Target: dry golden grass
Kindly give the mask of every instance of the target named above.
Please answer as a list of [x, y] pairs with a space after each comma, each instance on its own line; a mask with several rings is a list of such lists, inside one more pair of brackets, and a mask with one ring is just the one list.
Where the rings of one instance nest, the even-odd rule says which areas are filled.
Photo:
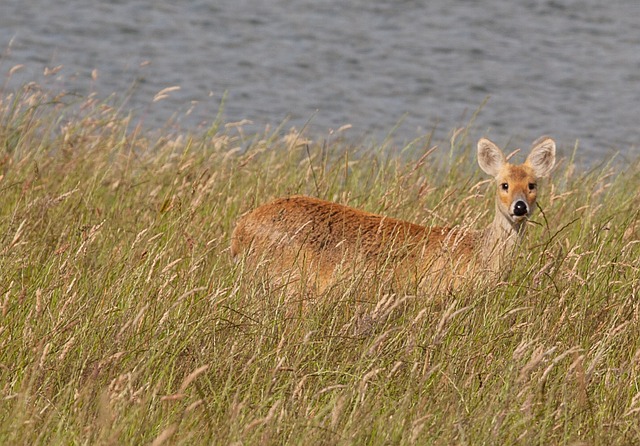
[[542, 188], [541, 207], [523, 250], [507, 280], [446, 294], [399, 292], [372, 285], [365, 290], [348, 283], [320, 297], [298, 292], [306, 310], [291, 312], [291, 302], [241, 264], [233, 264], [228, 257], [229, 236], [238, 215], [277, 196], [304, 193], [423, 224], [487, 224], [493, 211], [493, 187], [479, 172], [465, 131], [457, 132], [450, 145], [430, 153], [430, 143], [418, 140], [397, 151], [392, 147], [355, 147], [335, 136], [315, 142], [298, 133], [243, 136], [236, 125], [217, 123], [200, 135], [143, 130], [113, 108], [94, 99], [53, 98], [33, 85], [13, 95], [5, 94], [0, 102], [0, 405], [0, 443], [15, 444], [632, 444], [640, 442], [639, 222], [640, 170], [637, 160], [623, 169], [603, 165], [582, 172], [565, 159]]

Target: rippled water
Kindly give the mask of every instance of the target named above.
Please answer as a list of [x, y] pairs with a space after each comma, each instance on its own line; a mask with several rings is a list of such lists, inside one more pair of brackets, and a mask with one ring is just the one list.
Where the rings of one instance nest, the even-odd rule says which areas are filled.
[[[400, 143], [435, 130], [437, 138], [446, 138], [453, 128], [464, 124], [488, 97], [474, 124], [472, 137], [488, 136], [508, 146], [527, 145], [541, 134], [554, 135], [567, 155], [579, 139], [580, 155], [586, 162], [598, 161], [617, 149], [630, 156], [640, 152], [640, 4], [636, 0], [530, 1], [493, 0], [482, 2], [467, 0], [398, 1], [364, 0], [275, 0], [255, 1], [239, 0], [170, 2], [158, 0], [84, 2], [80, 0], [3, 0], [0, 6], [0, 48], [5, 49], [0, 68], [4, 74], [17, 63], [26, 65], [11, 78], [9, 89], [28, 81], [42, 81], [43, 67], [64, 66], [55, 79], [47, 81], [52, 87], [87, 92], [130, 94], [128, 105], [149, 125], [160, 126], [175, 113], [181, 125], [190, 129], [213, 120], [226, 91], [225, 121], [251, 120], [256, 130], [288, 120], [287, 126], [301, 127], [310, 120], [309, 131], [322, 135], [347, 123], [353, 126], [346, 135], [382, 140], [399, 123], [393, 137]], [[169, 86], [181, 86], [166, 99], [153, 104], [154, 94]], [[97, 70], [98, 80], [92, 80], [91, 71]]]

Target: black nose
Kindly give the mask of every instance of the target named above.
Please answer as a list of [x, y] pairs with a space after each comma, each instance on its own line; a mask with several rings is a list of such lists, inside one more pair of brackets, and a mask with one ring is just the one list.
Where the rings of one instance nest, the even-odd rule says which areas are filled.
[[527, 214], [527, 205], [524, 201], [520, 200], [515, 203], [514, 208], [514, 214], [519, 217], [523, 216]]

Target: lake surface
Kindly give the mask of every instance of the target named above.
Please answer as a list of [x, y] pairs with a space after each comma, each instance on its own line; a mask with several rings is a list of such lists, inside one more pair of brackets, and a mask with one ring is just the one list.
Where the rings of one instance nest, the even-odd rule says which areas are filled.
[[[353, 126], [344, 134], [357, 140], [380, 141], [392, 131], [397, 145], [435, 130], [435, 139], [446, 140], [454, 128], [465, 125], [486, 100], [472, 127], [471, 139], [487, 136], [508, 147], [525, 146], [544, 133], [559, 141], [561, 153], [568, 156], [579, 139], [579, 158], [588, 163], [598, 162], [618, 150], [625, 156], [638, 156], [640, 139], [640, 4], [635, 0], [510, 1], [434, 0], [430, 1], [330, 0], [233, 0], [211, 1], [117, 0], [94, 2], [75, 0], [2, 0], [0, 7], [0, 72], [3, 76], [16, 64], [24, 65], [7, 83], [8, 90], [33, 80], [49, 87], [107, 96], [113, 93], [129, 97], [127, 105], [147, 126], [160, 127], [172, 116], [182, 128], [196, 130], [214, 120], [224, 96], [224, 121], [250, 120], [255, 131], [287, 121], [284, 128], [308, 126], [308, 133], [322, 137], [346, 124]], [[157, 92], [172, 85], [181, 87], [162, 101], [152, 102]], [[64, 66], [55, 76], [43, 77], [44, 67]]]

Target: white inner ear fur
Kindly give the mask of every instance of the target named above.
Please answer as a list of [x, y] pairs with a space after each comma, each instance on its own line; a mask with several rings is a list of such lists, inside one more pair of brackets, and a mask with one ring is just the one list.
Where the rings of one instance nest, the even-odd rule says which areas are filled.
[[477, 147], [477, 151], [478, 163], [482, 170], [489, 175], [496, 177], [506, 161], [506, 159], [503, 153], [497, 145], [491, 141], [485, 138], [481, 138], [478, 142]]
[[543, 137], [534, 144], [530, 153], [525, 163], [532, 167], [537, 178], [538, 177], [543, 177], [549, 174], [555, 163], [556, 146], [554, 140], [547, 137]]

